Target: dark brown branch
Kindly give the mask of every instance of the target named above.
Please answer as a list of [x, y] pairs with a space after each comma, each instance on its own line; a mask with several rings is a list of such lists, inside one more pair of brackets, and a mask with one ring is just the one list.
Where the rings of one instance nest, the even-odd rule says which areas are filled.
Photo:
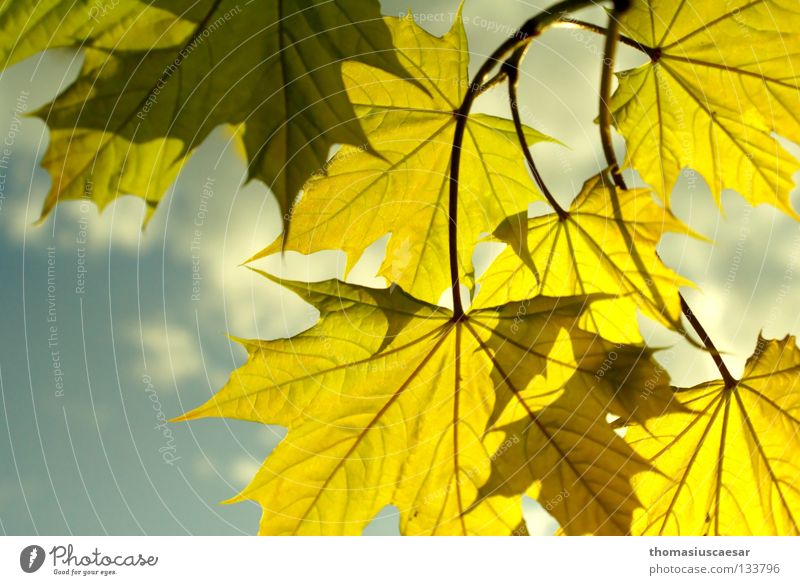
[[487, 81], [482, 84], [477, 90], [477, 95], [481, 95], [492, 88], [500, 84], [506, 80], [507, 75], [505, 71], [501, 70], [497, 74]]
[[[608, 29], [604, 27], [585, 21], [569, 18], [564, 18], [554, 24], [555, 27], [564, 28], [576, 28], [608, 37]], [[653, 60], [657, 60], [660, 55], [660, 50], [643, 44], [627, 36], [619, 35], [619, 42], [636, 49], [648, 55]]]

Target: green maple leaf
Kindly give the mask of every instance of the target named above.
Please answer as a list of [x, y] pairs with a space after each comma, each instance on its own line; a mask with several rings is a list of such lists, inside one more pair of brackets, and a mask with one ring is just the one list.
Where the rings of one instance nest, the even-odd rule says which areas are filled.
[[148, 3], [123, 0], [110, 0], [106, 2], [97, 2], [97, 0], [39, 0], [35, 2], [28, 1], [4, 2], [0, 7], [0, 68], [5, 68], [44, 50], [59, 48], [79, 46], [96, 35], [99, 30], [112, 27], [128, 19], [136, 12], [144, 9]]
[[641, 534], [722, 535], [796, 535], [800, 533], [800, 497], [797, 487], [800, 483], [800, 353], [792, 336], [779, 340], [766, 340], [759, 337], [755, 352], [747, 363], [741, 380], [731, 388], [721, 381], [704, 383], [688, 389], [677, 389], [676, 396], [687, 410], [681, 413], [675, 412], [651, 422], [646, 430], [635, 425], [627, 430], [626, 439], [639, 455], [652, 463], [658, 472], [634, 478], [637, 495], [644, 505], [634, 525], [634, 531]]
[[[372, 289], [336, 281], [310, 284], [282, 281], [284, 285], [320, 310], [320, 322], [312, 328], [290, 339], [243, 341], [250, 359], [209, 402], [183, 416], [184, 420], [215, 415], [289, 427], [288, 436], [268, 458], [250, 485], [232, 501], [257, 500], [263, 508], [262, 534], [359, 534], [381, 508], [390, 503], [399, 507], [403, 534], [511, 534], [521, 525], [521, 494], [538, 478], [553, 482], [548, 468], [526, 467], [524, 487], [498, 470], [505, 442], [515, 435], [527, 445], [543, 437], [530, 418], [541, 411], [551, 429], [556, 425], [578, 447], [566, 449], [555, 467], [581, 468], [583, 490], [572, 501], [586, 510], [584, 517], [604, 515], [615, 528], [629, 521], [630, 509], [618, 506], [618, 485], [629, 480], [625, 472], [644, 468], [641, 461], [612, 471], [601, 464], [587, 467], [586, 451], [610, 449], [623, 454], [626, 448], [605, 419], [609, 413], [620, 413], [641, 403], [639, 383], [619, 384], [597, 373], [613, 349], [625, 355], [627, 380], [642, 380], [654, 374], [649, 352], [641, 348], [613, 346], [576, 326], [586, 298], [541, 299], [473, 312], [455, 322], [449, 310], [417, 301], [400, 290]], [[586, 398], [569, 417], [558, 401], [575, 399], [578, 392]], [[482, 493], [499, 477], [503, 479], [488, 493]], [[660, 385], [669, 385], [664, 372]]]
[[800, 4], [781, 0], [739, 0], [693, 3], [664, 0], [634, 0], [632, 8], [621, 17], [621, 32], [644, 46], [652, 58], [649, 64], [619, 74], [620, 86], [611, 101], [614, 123], [627, 142], [627, 164], [634, 168], [667, 200], [682, 168], [692, 168], [705, 178], [718, 201], [724, 188], [735, 189], [753, 205], [768, 203], [797, 218], [788, 196], [794, 185], [792, 175], [800, 165], [774, 138], [775, 134], [800, 142], [800, 76]]
[[[54, 181], [44, 207], [43, 216], [60, 200], [90, 197], [102, 208], [124, 193], [143, 197], [152, 212], [192, 151], [219, 125], [234, 125], [240, 131], [249, 162], [249, 176], [261, 179], [270, 187], [285, 212], [309, 175], [323, 167], [333, 143], [369, 145], [347, 99], [341, 77], [342, 60], [352, 59], [405, 76], [392, 50], [391, 40], [375, 0], [300, 0], [237, 2], [233, 0], [192, 0], [144, 2], [121, 0], [97, 20], [90, 16], [92, 6], [85, 2], [14, 3], [0, 14], [0, 25], [8, 36], [23, 20], [19, 46], [6, 42], [6, 64], [52, 46], [81, 46], [86, 56], [79, 78], [64, 94], [38, 112], [52, 130], [50, 144], [43, 163]], [[57, 35], [50, 41], [32, 23], [52, 23], [61, 18]]]
[[[307, 254], [332, 248], [346, 252], [349, 271], [369, 245], [391, 232], [385, 258], [378, 274], [420, 299], [436, 304], [449, 284], [449, 275], [441, 269], [442, 259], [448, 256], [448, 173], [457, 109], [469, 84], [467, 39], [460, 14], [451, 30], [441, 38], [430, 35], [409, 18], [387, 20], [400, 62], [418, 82], [418, 86], [383, 71], [358, 63], [345, 64], [344, 74], [349, 96], [376, 154], [357, 147], [342, 147], [320, 175], [306, 183], [303, 195], [293, 210], [290, 231], [252, 259], [289, 249]], [[476, 242], [506, 217], [527, 209], [528, 204], [539, 197], [521, 158], [512, 121], [480, 114], [470, 116], [462, 152], [463, 166], [460, 181], [458, 232], [458, 260], [463, 284], [472, 286], [472, 255]], [[526, 132], [531, 143], [547, 139], [529, 128]]]

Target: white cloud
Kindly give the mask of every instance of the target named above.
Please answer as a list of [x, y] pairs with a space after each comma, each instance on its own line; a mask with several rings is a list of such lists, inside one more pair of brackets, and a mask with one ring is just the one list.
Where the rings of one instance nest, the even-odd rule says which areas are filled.
[[185, 326], [173, 324], [166, 325], [162, 322], [149, 321], [142, 324], [141, 329], [134, 327], [129, 328], [129, 338], [135, 345], [143, 341], [146, 364], [146, 372], [155, 380], [161, 383], [159, 387], [168, 388], [173, 387], [173, 378], [177, 382], [186, 377], [196, 373], [201, 365], [202, 356], [200, 350], [200, 345], [196, 337], [196, 333]]

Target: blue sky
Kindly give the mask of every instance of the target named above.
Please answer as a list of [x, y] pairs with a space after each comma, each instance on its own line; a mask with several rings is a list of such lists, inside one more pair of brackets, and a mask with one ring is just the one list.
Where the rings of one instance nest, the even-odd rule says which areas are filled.
[[[140, 229], [144, 212], [141, 200], [124, 197], [99, 216], [94, 206], [78, 202], [62, 205], [41, 225], [34, 225], [50, 183], [40, 164], [49, 136], [40, 119], [18, 115], [46, 104], [75, 77], [80, 65], [79, 53], [56, 51], [30, 59], [0, 74], [0, 138], [12, 142], [0, 168], [0, 206], [2, 339], [0, 343], [0, 532], [8, 534], [255, 534], [260, 511], [255, 504], [217, 505], [240, 490], [283, 436], [282, 429], [220, 419], [165, 426], [162, 422], [208, 399], [244, 359], [244, 351], [225, 336], [272, 338], [296, 332], [314, 323], [314, 311], [238, 264], [275, 238], [280, 228], [277, 204], [263, 184], [242, 185], [246, 170], [225, 129], [218, 129], [191, 159], [144, 231]], [[736, 193], [725, 194], [723, 219], [706, 188], [700, 188], [691, 200], [674, 197], [676, 214], [716, 245], [670, 236], [660, 247], [665, 262], [701, 287], [686, 294], [736, 373], [753, 347], [759, 329], [771, 338], [799, 332], [800, 291], [793, 280], [800, 254], [800, 230], [795, 222], [766, 207], [750, 209]], [[601, 44], [587, 33], [554, 30], [530, 52], [520, 95], [529, 104], [524, 121], [569, 146], [537, 145], [535, 151], [547, 181], [565, 203], [577, 193], [583, 181], [603, 166], [595, 116]], [[543, 3], [469, 0], [464, 11], [475, 64]], [[284, 264], [270, 258], [258, 266], [300, 279], [342, 275], [343, 256], [332, 252], [305, 259], [291, 255]], [[713, 362], [684, 343], [661, 355], [677, 384], [692, 384], [715, 376]], [[443, 33], [457, 7], [456, 1], [384, 1], [384, 12], [395, 16], [411, 8], [425, 27]], [[379, 246], [355, 268], [351, 280], [378, 285]], [[532, 532], [551, 533], [556, 524], [530, 501], [525, 505]], [[366, 531], [371, 534], [396, 534], [398, 521], [389, 508]], [[481, 110], [506, 116], [505, 96], [495, 91], [481, 103]], [[675, 338], [648, 326], [652, 342], [666, 345]], [[633, 66], [640, 58], [623, 50], [621, 65]], [[193, 255], [202, 279], [193, 281]]]

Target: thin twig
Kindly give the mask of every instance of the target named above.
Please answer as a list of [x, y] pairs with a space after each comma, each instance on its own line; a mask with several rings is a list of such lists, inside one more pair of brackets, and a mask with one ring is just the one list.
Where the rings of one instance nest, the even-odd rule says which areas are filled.
[[[554, 24], [554, 27], [563, 28], [574, 28], [584, 30], [601, 35], [608, 36], [608, 29], [590, 22], [569, 18], [564, 18]], [[636, 49], [646, 54], [652, 59], [656, 59], [659, 54], [659, 49], [647, 46], [629, 37], [620, 34], [619, 38], [619, 42]]]
[[610, 108], [611, 88], [613, 77], [613, 72], [619, 35], [618, 20], [613, 12], [609, 18], [609, 25], [607, 30], [600, 88], [599, 123], [601, 142], [603, 150], [613, 182], [619, 189], [628, 190], [622, 175], [612, 142], [611, 125], [612, 117]]
[[501, 70], [497, 74], [487, 81], [480, 86], [477, 90], [477, 95], [481, 95], [492, 88], [502, 83], [506, 79], [507, 75], [505, 71]]

